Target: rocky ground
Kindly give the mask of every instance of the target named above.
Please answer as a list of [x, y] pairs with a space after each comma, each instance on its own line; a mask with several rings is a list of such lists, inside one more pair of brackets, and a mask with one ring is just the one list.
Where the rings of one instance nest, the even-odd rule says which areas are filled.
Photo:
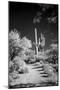
[[[10, 82], [10, 87], [14, 87], [12, 88], [16, 87], [14, 88], [21, 87], [32, 87], [37, 86], [35, 87], [40, 86], [52, 86], [57, 85], [57, 74], [55, 73], [54, 72], [53, 68], [48, 64], [44, 64], [44, 63], [42, 60], [41, 62], [37, 62], [32, 64], [26, 64], [25, 62], [24, 73], [17, 74], [18, 76], [18, 78], [17, 79], [13, 79], [11, 83]], [[16, 71], [15, 74], [16, 75]], [[15, 77], [16, 77], [17, 76], [15, 76]]]

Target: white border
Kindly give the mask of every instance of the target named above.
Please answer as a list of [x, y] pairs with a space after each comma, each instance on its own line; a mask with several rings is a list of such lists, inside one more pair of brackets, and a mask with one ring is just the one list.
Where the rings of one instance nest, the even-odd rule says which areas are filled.
[[[9, 88], [7, 88], [8, 80], [8, 0], [1, 0], [0, 1], [0, 90], [5, 90]], [[43, 3], [48, 3], [53, 4], [51, 3], [55, 4], [59, 4], [59, 9], [60, 7], [60, 1], [58, 0], [9, 0], [10, 1], [19, 1], [26, 2], [24, 1], [28, 2], [32, 2]], [[54, 86], [56, 87], [52, 86], [54, 87], [41, 87], [33, 88], [29, 88], [29, 89], [33, 90], [32, 89], [34, 90], [38, 89], [39, 90], [40, 89], [45, 90], [46, 88], [46, 90], [50, 89], [48, 90], [52, 89], [56, 89], [54, 90], [58, 89], [59, 90], [60, 88], [60, 86]], [[28, 89], [28, 88], [25, 88], [25, 90]], [[60, 16], [60, 12], [59, 10], [59, 14]], [[60, 19], [59, 17], [59, 21], [60, 23]], [[60, 35], [60, 32], [59, 30], [59, 34]], [[60, 43], [60, 41], [59, 39], [59, 43]], [[60, 47], [59, 50], [60, 52]], [[59, 67], [60, 69], [60, 64]], [[60, 36], [59, 36], [59, 38], [60, 38]], [[59, 56], [60, 58], [60, 55]], [[59, 80], [60, 82], [60, 79]]]

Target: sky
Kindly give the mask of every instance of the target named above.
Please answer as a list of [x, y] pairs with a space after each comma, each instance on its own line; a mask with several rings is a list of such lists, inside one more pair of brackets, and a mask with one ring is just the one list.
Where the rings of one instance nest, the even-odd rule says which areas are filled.
[[34, 37], [35, 33], [34, 32], [35, 28], [37, 28], [38, 38], [39, 38], [41, 33], [43, 33], [46, 39], [46, 43], [45, 48], [48, 48], [50, 44], [55, 42], [56, 40], [57, 42], [58, 36], [58, 5], [43, 4], [31, 3], [14, 2], [9, 2], [9, 31], [13, 29], [17, 29], [17, 31], [21, 33], [21, 37], [24, 37], [25, 36], [33, 42], [35, 41], [35, 35]]

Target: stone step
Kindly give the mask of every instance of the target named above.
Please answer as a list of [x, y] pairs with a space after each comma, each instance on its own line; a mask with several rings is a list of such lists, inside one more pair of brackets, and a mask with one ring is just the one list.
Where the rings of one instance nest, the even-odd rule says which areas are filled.
[[42, 68], [32, 68], [40, 72], [45, 70]]
[[40, 68], [44, 68], [44, 66], [33, 66], [31, 67]]
[[48, 77], [48, 74], [41, 74], [41, 77]]
[[44, 66], [42, 64], [34, 63], [36, 64], [31, 64], [34, 66]]
[[48, 74], [44, 71], [40, 71], [40, 74]]
[[42, 69], [44, 67], [42, 67], [36, 66], [38, 67], [33, 67], [31, 68], [38, 69], [38, 68]]
[[50, 77], [47, 75], [43, 75], [45, 76], [41, 76], [45, 78]]
[[43, 70], [39, 70], [41, 71], [37, 70], [38, 72], [43, 74], [44, 73], [46, 72]]
[[31, 66], [38, 67], [43, 67], [43, 65], [33, 65]]

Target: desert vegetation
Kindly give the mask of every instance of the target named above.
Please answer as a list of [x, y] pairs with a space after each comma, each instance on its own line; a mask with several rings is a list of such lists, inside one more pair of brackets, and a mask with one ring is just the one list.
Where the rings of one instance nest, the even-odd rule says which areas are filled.
[[35, 86], [47, 86], [54, 85], [58, 85], [58, 48], [57, 44], [51, 44], [49, 49], [48, 50], [40, 51], [38, 52], [38, 56], [36, 55], [35, 50], [32, 49], [33, 42], [26, 37], [27, 36], [21, 37], [21, 35], [18, 31], [17, 33], [17, 30], [11, 30], [9, 33], [9, 69], [8, 67], [9, 71], [9, 87], [27, 87], [32, 86], [30, 87]]

